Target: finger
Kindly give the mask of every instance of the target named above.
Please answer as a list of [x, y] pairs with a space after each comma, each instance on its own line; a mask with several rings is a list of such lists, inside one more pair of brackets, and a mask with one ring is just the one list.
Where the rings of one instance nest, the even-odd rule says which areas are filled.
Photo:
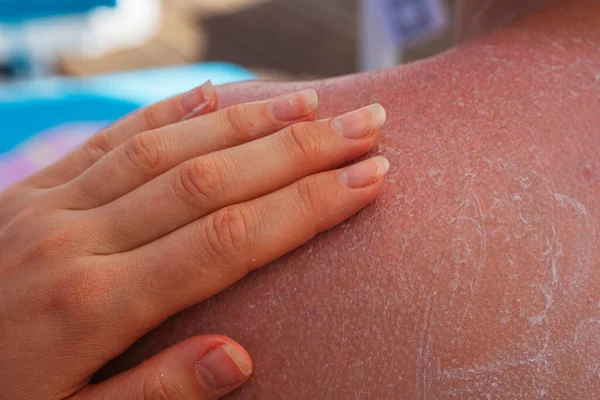
[[28, 178], [26, 182], [30, 185], [41, 188], [54, 187], [69, 181], [80, 174], [107, 154], [135, 135], [148, 130], [157, 129], [180, 121], [194, 115], [202, 115], [216, 110], [218, 101], [217, 95], [210, 81], [184, 94], [179, 95], [136, 111], [122, 119], [93, 137], [54, 164]]
[[246, 381], [251, 374], [252, 368], [250, 357], [244, 349], [230, 338], [216, 335], [205, 335], [186, 340], [162, 352], [134, 368], [99, 384], [87, 386], [71, 398], [74, 400], [99, 400], [103, 399], [124, 400], [172, 399], [209, 400], [218, 399], [234, 390]]
[[135, 136], [116, 150], [101, 160], [79, 177], [59, 188], [61, 197], [71, 199], [68, 208], [88, 209], [105, 204], [133, 190], [148, 181], [185, 161], [195, 157], [250, 141], [273, 133], [296, 121], [312, 117], [317, 106], [318, 99], [314, 89], [261, 102], [241, 104], [225, 110], [157, 130], [145, 132]]
[[159, 238], [178, 228], [228, 205], [250, 200], [286, 186], [305, 176], [338, 167], [369, 151], [377, 141], [379, 131], [385, 121], [385, 111], [381, 105], [376, 104], [329, 120], [297, 124], [272, 135], [256, 141], [191, 160], [175, 168], [136, 190], [95, 211], [96, 226], [106, 233], [99, 244], [102, 253], [107, 254], [130, 250]]
[[376, 157], [340, 170], [332, 171], [310, 176], [276, 192], [248, 202], [228, 207], [190, 224], [161, 239], [119, 257], [119, 263], [123, 265], [123, 285], [128, 288], [129, 298], [124, 306], [131, 315], [131, 320], [141, 321], [137, 334], [141, 334], [145, 326], [154, 326], [167, 317], [183, 309], [206, 299], [240, 279], [251, 270], [264, 265], [298, 247], [319, 233], [331, 228], [353, 215], [375, 198], [383, 184], [383, 178], [390, 165], [384, 157]]

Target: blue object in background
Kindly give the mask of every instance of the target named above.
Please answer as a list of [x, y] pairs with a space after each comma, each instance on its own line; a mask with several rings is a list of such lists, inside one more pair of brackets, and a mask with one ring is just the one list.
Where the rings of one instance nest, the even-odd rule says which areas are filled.
[[233, 65], [221, 63], [206, 63], [164, 69], [146, 70], [114, 74], [82, 79], [52, 78], [0, 85], [0, 153], [4, 153], [25, 140], [42, 131], [67, 122], [98, 122], [115, 121], [135, 109], [189, 90], [210, 79], [216, 85], [233, 82], [255, 79], [255, 75], [243, 68]]
[[0, 22], [7, 23], [15, 23], [30, 19], [40, 18], [53, 16], [77, 14], [82, 14], [99, 7], [116, 7], [116, 0], [0, 0]]
[[399, 47], [417, 42], [441, 31], [447, 23], [446, 18], [441, 0], [375, 0], [374, 5], [380, 8], [380, 16], [386, 28], [389, 37], [394, 45]]

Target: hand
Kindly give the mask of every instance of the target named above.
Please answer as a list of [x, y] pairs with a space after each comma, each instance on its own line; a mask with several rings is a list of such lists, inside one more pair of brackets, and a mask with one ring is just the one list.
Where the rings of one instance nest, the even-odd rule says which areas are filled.
[[55, 164], [0, 194], [0, 248], [5, 260], [0, 269], [0, 399], [216, 399], [235, 389], [247, 379], [252, 370], [250, 358], [241, 346], [229, 338], [212, 335], [191, 338], [168, 349], [135, 368], [97, 385], [87, 384], [94, 373], [147, 332], [178, 311], [209, 298], [246, 275], [346, 219], [373, 200], [382, 187], [388, 163], [380, 156], [340, 170], [329, 171], [369, 151], [375, 144], [386, 115], [379, 104], [331, 120], [313, 121], [317, 104], [316, 92], [310, 90], [262, 102], [241, 104], [216, 113], [217, 97], [210, 84], [140, 111], [110, 127]]

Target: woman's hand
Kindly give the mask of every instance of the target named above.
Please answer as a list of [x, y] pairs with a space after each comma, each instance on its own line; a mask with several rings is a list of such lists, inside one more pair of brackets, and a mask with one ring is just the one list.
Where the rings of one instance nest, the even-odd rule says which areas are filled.
[[89, 378], [107, 362], [128, 348], [135, 340], [178, 311], [209, 298], [246, 275], [346, 219], [373, 200], [382, 187], [388, 163], [379, 156], [341, 170], [331, 170], [369, 151], [375, 144], [386, 115], [379, 104], [334, 119], [312, 122], [317, 105], [316, 93], [310, 90], [262, 102], [243, 104], [215, 113], [217, 98], [210, 84], [133, 114], [104, 131], [60, 161], [0, 194], [0, 249], [4, 258], [0, 271], [0, 399], [217, 399], [243, 383], [251, 372], [251, 360], [241, 346], [226, 337], [210, 335], [192, 338], [176, 345], [135, 368], [98, 385], [88, 385]]

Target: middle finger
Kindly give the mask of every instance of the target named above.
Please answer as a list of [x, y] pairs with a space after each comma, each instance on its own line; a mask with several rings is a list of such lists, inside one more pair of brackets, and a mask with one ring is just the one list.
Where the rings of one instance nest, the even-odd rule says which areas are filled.
[[214, 153], [188, 161], [135, 191], [95, 211], [95, 218], [104, 233], [100, 253], [108, 254], [130, 250], [155, 240], [195, 220], [226, 206], [253, 199], [284, 187], [305, 176], [337, 167], [369, 151], [376, 143], [379, 131], [385, 120], [385, 112], [382, 106], [376, 104], [329, 120], [301, 123], [285, 129], [277, 134], [240, 146]]

